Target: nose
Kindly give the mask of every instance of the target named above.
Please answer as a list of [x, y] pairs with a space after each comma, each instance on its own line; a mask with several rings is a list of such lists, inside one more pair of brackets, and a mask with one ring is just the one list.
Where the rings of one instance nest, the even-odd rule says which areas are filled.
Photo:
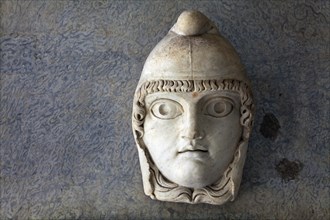
[[188, 133], [181, 136], [183, 139], [192, 140], [200, 140], [204, 138], [204, 133], [202, 132], [196, 131], [192, 131], [194, 132], [186, 132]]
[[183, 126], [181, 132], [181, 136], [183, 139], [190, 140], [199, 140], [204, 138], [205, 134], [205, 133], [202, 128], [202, 123], [199, 122], [198, 118], [198, 114], [197, 110], [195, 106], [189, 106], [191, 107], [187, 110], [189, 111], [185, 111], [185, 117], [183, 117]]

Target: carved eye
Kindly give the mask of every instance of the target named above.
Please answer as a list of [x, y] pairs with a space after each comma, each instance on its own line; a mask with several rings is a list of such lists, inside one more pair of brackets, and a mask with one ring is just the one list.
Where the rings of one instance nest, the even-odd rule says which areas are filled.
[[218, 98], [213, 98], [207, 102], [204, 108], [204, 114], [210, 116], [218, 118], [224, 117], [231, 113], [233, 106], [232, 102], [228, 99], [227, 98], [223, 98], [217, 97]]
[[160, 119], [173, 119], [177, 117], [183, 113], [183, 109], [181, 105], [175, 101], [167, 99], [161, 99], [154, 102], [151, 107], [151, 111], [154, 116]]

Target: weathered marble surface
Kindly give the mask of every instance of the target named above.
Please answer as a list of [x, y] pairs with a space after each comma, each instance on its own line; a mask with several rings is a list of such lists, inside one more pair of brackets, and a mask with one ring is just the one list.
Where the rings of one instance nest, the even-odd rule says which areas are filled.
[[[330, 7], [327, 0], [313, 1], [92, 1], [17, 1], [1, 0], [0, 5], [0, 54], [1, 60], [0, 157], [0, 219], [48, 219], [150, 218], [199, 219], [205, 218], [260, 219], [326, 219], [330, 217], [330, 186], [329, 83]], [[231, 41], [239, 53], [252, 81], [257, 108], [254, 130], [249, 146], [240, 192], [235, 202], [222, 206], [177, 204], [153, 201], [143, 194], [137, 153], [130, 127], [132, 98], [145, 57], [164, 35], [183, 9], [196, 8], [208, 15], [217, 25], [223, 35]]]

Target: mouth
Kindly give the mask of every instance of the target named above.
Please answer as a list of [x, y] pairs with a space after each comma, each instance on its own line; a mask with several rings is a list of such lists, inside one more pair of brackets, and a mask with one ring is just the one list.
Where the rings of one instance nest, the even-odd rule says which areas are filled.
[[206, 153], [209, 151], [205, 149], [193, 149], [195, 150], [191, 149], [186, 149], [188, 150], [179, 151], [178, 153], [180, 154], [180, 153], [195, 152]]
[[208, 151], [206, 147], [199, 145], [188, 145], [186, 146], [180, 150], [178, 151], [178, 155], [197, 156], [204, 156], [208, 154]]
[[189, 161], [196, 161], [205, 163], [205, 162], [209, 160], [209, 154], [208, 150], [204, 149], [184, 149], [186, 150], [179, 151], [177, 155], [178, 155], [178, 157], [183, 159], [188, 162]]

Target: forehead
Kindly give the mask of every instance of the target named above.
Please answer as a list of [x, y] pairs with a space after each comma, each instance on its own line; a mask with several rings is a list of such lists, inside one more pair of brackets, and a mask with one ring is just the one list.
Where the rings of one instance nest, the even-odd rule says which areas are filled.
[[158, 92], [150, 94], [147, 95], [145, 99], [147, 105], [158, 99], [170, 99], [179, 102], [197, 103], [204, 100], [207, 100], [214, 97], [225, 97], [231, 99], [235, 104], [239, 104], [240, 102], [240, 95], [237, 91], [225, 90], [218, 91], [220, 90], [216, 91], [212, 91], [190, 92]]

